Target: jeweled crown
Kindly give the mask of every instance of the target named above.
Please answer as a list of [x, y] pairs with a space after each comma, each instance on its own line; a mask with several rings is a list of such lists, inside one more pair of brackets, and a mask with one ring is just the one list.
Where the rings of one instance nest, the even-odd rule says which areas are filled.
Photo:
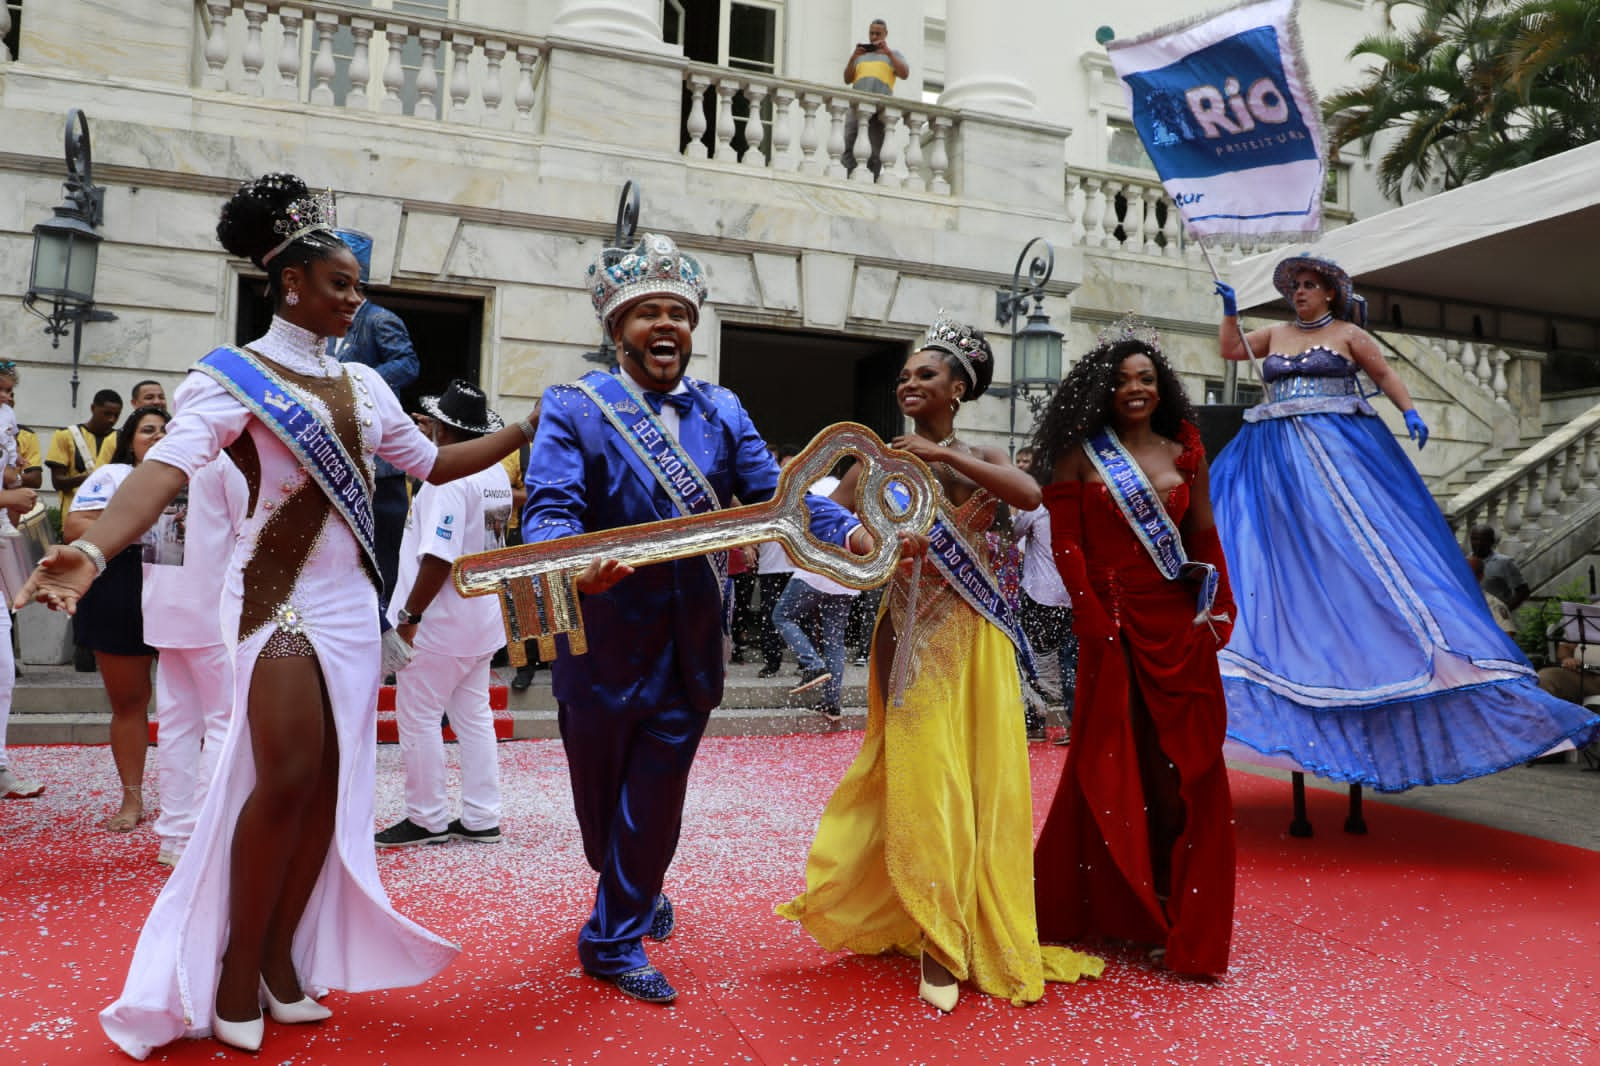
[[974, 327], [954, 319], [941, 315], [927, 328], [921, 347], [940, 350], [953, 355], [965, 370], [970, 381], [976, 384], [979, 379], [974, 369], [975, 365], [991, 363], [993, 358], [992, 349], [982, 333]]
[[337, 229], [335, 196], [331, 188], [320, 192], [311, 192], [306, 196], [291, 202], [273, 225], [274, 231], [285, 238], [261, 258], [263, 266], [296, 241], [314, 232], [321, 231], [332, 233]]
[[697, 260], [679, 250], [670, 238], [656, 234], [647, 234], [631, 249], [606, 248], [586, 272], [593, 307], [603, 324], [628, 305], [652, 296], [667, 295], [682, 299], [690, 310], [691, 324], [697, 325], [700, 309], [708, 294], [704, 271]]
[[1148, 322], [1137, 317], [1134, 312], [1130, 311], [1100, 330], [1097, 336], [1097, 348], [1106, 349], [1123, 342], [1134, 341], [1143, 344], [1157, 353], [1161, 353], [1160, 336], [1158, 330]]

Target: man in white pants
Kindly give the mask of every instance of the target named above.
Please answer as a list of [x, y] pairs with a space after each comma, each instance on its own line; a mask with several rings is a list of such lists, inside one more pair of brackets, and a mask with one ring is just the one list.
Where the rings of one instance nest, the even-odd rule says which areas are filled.
[[[489, 659], [505, 643], [499, 608], [494, 597], [463, 598], [450, 580], [451, 563], [459, 556], [503, 547], [512, 509], [512, 489], [503, 465], [496, 464], [478, 473], [443, 485], [423, 484], [414, 499], [401, 544], [397, 585], [389, 605], [389, 618], [397, 633], [413, 647], [416, 655], [396, 676], [396, 717], [405, 773], [406, 818], [375, 835], [380, 848], [442, 843], [450, 837], [481, 843], [499, 842], [500, 797], [496, 743], [488, 695]], [[502, 428], [501, 418], [487, 408], [483, 392], [459, 378], [440, 396], [419, 401], [431, 421], [430, 434], [441, 445], [475, 438]], [[450, 820], [446, 792], [445, 756], [441, 728], [445, 712], [459, 744], [462, 786], [461, 817]]]
[[145, 643], [160, 650], [156, 672], [156, 705], [158, 728], [157, 775], [161, 810], [154, 826], [159, 843], [158, 862], [174, 866], [186, 848], [209, 787], [230, 724], [234, 694], [233, 656], [224, 638], [221, 620], [221, 596], [238, 529], [246, 518], [249, 490], [244, 476], [225, 453], [200, 468], [145, 538], [147, 564], [141, 596]]

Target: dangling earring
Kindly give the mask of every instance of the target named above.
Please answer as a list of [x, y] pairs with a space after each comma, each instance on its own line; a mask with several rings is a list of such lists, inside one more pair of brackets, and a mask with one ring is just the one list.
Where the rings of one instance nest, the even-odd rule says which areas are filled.
[[959, 412], [961, 405], [961, 398], [958, 396], [952, 398], [952, 414], [953, 416]]
[[299, 302], [300, 298], [297, 290], [289, 290], [285, 295], [285, 303], [289, 306], [296, 306]]

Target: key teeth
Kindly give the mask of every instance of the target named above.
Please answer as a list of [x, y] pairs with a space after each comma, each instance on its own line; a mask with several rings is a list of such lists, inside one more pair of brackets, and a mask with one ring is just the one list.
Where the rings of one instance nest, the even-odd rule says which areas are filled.
[[507, 637], [508, 655], [513, 665], [519, 667], [527, 664], [524, 640], [536, 638], [542, 660], [551, 662], [556, 656], [555, 634], [567, 633], [570, 654], [584, 654], [587, 650], [587, 642], [582, 630], [582, 618], [577, 606], [574, 574], [556, 573], [509, 578], [499, 582], [498, 595]]

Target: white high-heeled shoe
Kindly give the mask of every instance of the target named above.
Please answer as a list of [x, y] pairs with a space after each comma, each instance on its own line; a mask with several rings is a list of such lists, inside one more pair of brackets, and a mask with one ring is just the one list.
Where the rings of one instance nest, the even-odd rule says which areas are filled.
[[944, 1013], [950, 1013], [955, 1009], [959, 998], [959, 982], [947, 973], [950, 979], [948, 984], [935, 984], [929, 980], [926, 964], [930, 957], [923, 951], [919, 968], [919, 997]]
[[283, 1024], [301, 1024], [321, 1021], [331, 1017], [332, 1011], [308, 996], [303, 995], [298, 1001], [287, 1003], [280, 1002], [272, 993], [263, 977], [260, 981], [260, 989], [263, 1002], [274, 1021]]
[[260, 1016], [248, 1021], [226, 1021], [217, 1016], [214, 1007], [211, 1020], [212, 1036], [216, 1041], [247, 1052], [259, 1052], [264, 1035], [264, 1017]]

